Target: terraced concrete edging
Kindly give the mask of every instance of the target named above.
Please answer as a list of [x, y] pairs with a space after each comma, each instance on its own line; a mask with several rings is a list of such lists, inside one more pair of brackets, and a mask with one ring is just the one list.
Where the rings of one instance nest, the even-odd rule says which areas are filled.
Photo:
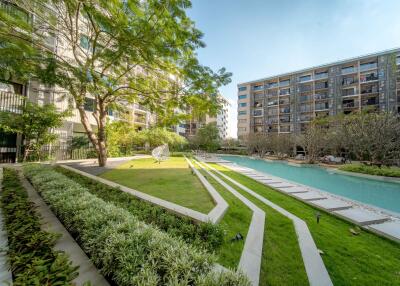
[[[146, 201], [153, 204], [164, 208], [178, 215], [191, 218], [196, 222], [208, 222], [217, 223], [222, 217], [228, 206], [222, 206], [217, 204], [209, 214], [205, 214], [176, 204], [141, 192], [127, 187], [100, 177], [95, 176], [85, 172], [66, 165], [58, 165], [63, 168], [81, 175], [111, 187], [120, 189], [122, 191], [134, 196], [139, 199]], [[221, 211], [221, 209], [225, 209], [225, 211]]]
[[53, 213], [37, 192], [24, 176], [21, 172], [18, 173], [23, 186], [27, 191], [29, 200], [35, 204], [37, 208], [36, 210], [41, 217], [42, 229], [49, 232], [58, 233], [62, 235], [57, 241], [53, 249], [64, 251], [69, 257], [73, 265], [79, 266], [79, 276], [72, 281], [78, 285], [84, 285], [84, 283], [90, 281], [91, 285], [108, 286], [110, 285], [104, 277], [103, 277], [95, 266], [58, 219]]
[[219, 178], [205, 168], [202, 164], [197, 161], [195, 161], [197, 165], [226, 189], [235, 196], [253, 211], [252, 219], [249, 227], [238, 268], [244, 272], [248, 277], [253, 285], [255, 286], [259, 285], [259, 280], [261, 265], [263, 243], [265, 219], [265, 213], [249, 200]]
[[[8, 247], [8, 241], [7, 234], [3, 220], [3, 216], [1, 208], [0, 210], [0, 284], [3, 285], [9, 285], [11, 286], [13, 283], [12, 276], [7, 255]], [[3, 172], [3, 168], [0, 167], [0, 193], [2, 189]]]
[[328, 272], [325, 266], [314, 241], [306, 223], [296, 216], [277, 205], [233, 179], [214, 168], [206, 163], [203, 163], [208, 167], [222, 177], [231, 182], [243, 190], [270, 207], [291, 220], [293, 222], [298, 239], [298, 242], [302, 256], [305, 268], [310, 285], [327, 286], [333, 285]]

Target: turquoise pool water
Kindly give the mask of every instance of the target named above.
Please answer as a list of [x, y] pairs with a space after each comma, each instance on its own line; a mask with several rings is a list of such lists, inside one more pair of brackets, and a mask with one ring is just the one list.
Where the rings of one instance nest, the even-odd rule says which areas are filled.
[[374, 206], [400, 214], [400, 184], [344, 175], [331, 173], [327, 169], [316, 166], [303, 166], [299, 167], [288, 164], [284, 162], [269, 162], [242, 156], [236, 156], [220, 155], [221, 158], [238, 164], [239, 165], [247, 167], [295, 182], [317, 188], [324, 191]]

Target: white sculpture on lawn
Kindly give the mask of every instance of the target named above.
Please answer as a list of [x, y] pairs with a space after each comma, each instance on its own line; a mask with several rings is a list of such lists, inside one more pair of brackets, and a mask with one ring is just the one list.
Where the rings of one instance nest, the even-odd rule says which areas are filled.
[[164, 145], [159, 146], [152, 150], [152, 155], [160, 164], [160, 162], [168, 159], [170, 154], [168, 144], [164, 144]]

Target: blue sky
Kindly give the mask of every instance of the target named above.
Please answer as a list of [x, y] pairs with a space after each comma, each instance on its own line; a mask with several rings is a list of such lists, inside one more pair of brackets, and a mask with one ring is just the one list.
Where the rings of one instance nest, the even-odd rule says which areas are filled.
[[232, 83], [221, 88], [221, 92], [232, 104], [229, 115], [229, 135], [236, 138], [237, 83], [244, 82], [280, 73], [292, 71], [338, 60], [393, 48], [400, 47], [400, 0], [281, 0], [277, 1], [265, 0], [192, 0], [193, 7], [188, 10], [188, 14], [196, 23], [197, 28], [204, 32], [204, 40], [207, 47], [198, 51], [198, 55], [201, 63], [216, 69], [224, 67], [233, 74]]

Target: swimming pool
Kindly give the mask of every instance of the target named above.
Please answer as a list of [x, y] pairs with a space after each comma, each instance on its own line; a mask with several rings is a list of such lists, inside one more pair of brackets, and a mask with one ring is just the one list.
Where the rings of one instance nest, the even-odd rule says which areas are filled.
[[258, 171], [267, 173], [287, 180], [316, 188], [333, 194], [342, 196], [347, 198], [394, 212], [400, 216], [400, 183], [395, 183], [375, 180], [345, 175], [332, 173], [326, 169], [318, 166], [297, 166], [291, 165], [285, 162], [278, 161], [266, 162], [268, 161], [242, 156], [238, 156], [220, 155], [221, 158]]

